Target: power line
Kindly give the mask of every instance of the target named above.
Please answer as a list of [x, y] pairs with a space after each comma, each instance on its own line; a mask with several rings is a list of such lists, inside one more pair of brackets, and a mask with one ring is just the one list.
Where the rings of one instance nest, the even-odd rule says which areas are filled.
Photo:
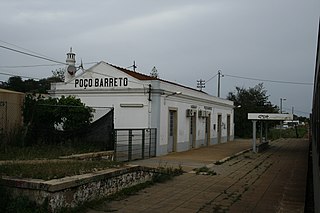
[[[5, 66], [0, 66], [0, 68], [10, 68], [8, 69], [15, 68], [27, 68], [42, 67], [57, 66], [61, 66], [61, 64], [56, 63], [54, 64], [42, 64], [26, 65], [17, 65], [7, 66], [3, 65]], [[99, 62], [88, 62], [86, 63], [82, 63], [85, 64], [96, 64]]]
[[226, 76], [236, 78], [251, 80], [259, 81], [268, 82], [276, 83], [289, 84], [304, 85], [313, 85], [313, 83], [299, 82], [284, 81], [274, 80], [262, 79], [247, 77], [238, 76], [225, 74], [223, 75]]
[[37, 58], [49, 61], [56, 63], [63, 64], [63, 65], [67, 65], [66, 63], [62, 62], [61, 62], [54, 60], [44, 57], [33, 54], [18, 50], [11, 48], [1, 45], [0, 46], [0, 47], [11, 51], [26, 55]]
[[2, 40], [0, 40], [0, 42], [13, 46], [26, 51], [29, 52], [34, 53], [34, 54], [49, 58], [51, 58], [43, 54], [39, 53], [36, 52], [22, 47], [14, 44], [12, 43], [7, 42]]
[[12, 76], [15, 77], [15, 76], [23, 78], [35, 79], [40, 80], [41, 78], [26, 76], [20, 75], [7, 73], [3, 72], [0, 72], [0, 75]]
[[217, 74], [210, 78], [211, 79], [206, 80], [206, 82], [208, 82], [214, 78], [219, 74], [217, 72]]
[[[294, 109], [294, 112], [296, 112], [309, 115], [311, 113], [309, 112], [302, 111], [300, 110]], [[292, 109], [284, 107], [282, 108], [286, 110], [288, 111], [291, 111]]]
[[61, 66], [61, 64], [57, 64], [57, 63], [55, 64], [43, 64], [27, 65], [23, 65], [7, 66], [0, 66], [0, 68], [28, 68], [41, 67], [56, 66]]

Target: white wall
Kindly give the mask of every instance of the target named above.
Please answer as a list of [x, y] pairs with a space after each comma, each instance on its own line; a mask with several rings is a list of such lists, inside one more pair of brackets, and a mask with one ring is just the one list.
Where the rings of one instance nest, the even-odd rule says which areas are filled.
[[[157, 138], [158, 137], [157, 155], [162, 155], [167, 154], [169, 120], [169, 109], [176, 109], [178, 122], [177, 137], [177, 151], [184, 151], [189, 149], [190, 117], [185, 116], [187, 109], [196, 108], [197, 111], [202, 110], [211, 111], [210, 139], [210, 144], [214, 143], [214, 139], [217, 138], [217, 122], [218, 114], [222, 114], [222, 123], [227, 124], [227, 115], [230, 115], [230, 121], [231, 125], [230, 130], [230, 139], [233, 139], [234, 130], [233, 127], [233, 102], [223, 99], [211, 96], [203, 92], [176, 84], [160, 80], [146, 81], [141, 81], [103, 62], [101, 62], [85, 72], [79, 75], [67, 82], [53, 84], [50, 93], [55, 97], [72, 95], [81, 99], [87, 106], [96, 107], [105, 107], [109, 110], [114, 107], [114, 127], [118, 129], [125, 128], [158, 128]], [[197, 114], [196, 121], [196, 147], [206, 145], [205, 138], [205, 118], [199, 118]], [[118, 83], [113, 85], [97, 85], [95, 81], [111, 80], [108, 78], [113, 78], [113, 82], [122, 80], [127, 78], [127, 85]], [[222, 142], [226, 140], [227, 132], [227, 128], [222, 128]], [[153, 100], [149, 102], [148, 85], [152, 83], [152, 91], [151, 95]], [[102, 115], [102, 111], [96, 114], [95, 120]], [[171, 95], [176, 92], [182, 93], [178, 95]]]
[[[164, 147], [160, 150], [163, 152], [167, 151], [165, 147], [168, 141], [169, 109], [177, 110], [178, 127], [177, 135], [178, 151], [185, 151], [180, 149], [189, 149], [190, 119], [191, 118], [186, 116], [186, 110], [196, 106], [196, 111], [202, 110], [211, 111], [210, 133], [211, 143], [214, 143], [214, 139], [217, 138], [217, 122], [218, 114], [222, 114], [222, 121], [225, 125], [225, 128], [222, 127], [221, 142], [225, 142], [227, 137], [227, 116], [230, 115], [230, 139], [232, 140], [234, 135], [233, 114], [233, 102], [226, 100], [213, 97], [201, 92], [178, 86], [165, 83], [161, 83], [161, 88], [165, 91], [161, 98], [161, 117], [159, 133], [160, 137], [159, 145]], [[206, 145], [205, 138], [205, 118], [199, 118], [197, 114], [196, 121], [196, 138], [197, 146]], [[175, 92], [182, 92], [178, 95], [167, 96]], [[214, 130], [214, 123], [216, 127]], [[184, 144], [180, 146], [179, 143]]]

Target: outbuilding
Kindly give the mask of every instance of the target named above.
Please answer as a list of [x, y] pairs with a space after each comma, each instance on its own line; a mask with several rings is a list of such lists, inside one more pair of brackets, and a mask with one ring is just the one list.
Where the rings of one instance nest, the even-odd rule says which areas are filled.
[[25, 96], [25, 94], [20, 92], [13, 91], [4, 89], [0, 89], [0, 134], [3, 138], [2, 134], [7, 135], [18, 130], [20, 128], [21, 128], [23, 123], [22, 108]]
[[[233, 102], [228, 100], [212, 96], [204, 92], [172, 82], [150, 76], [113, 65], [102, 61], [88, 69], [80, 73], [75, 74], [75, 54], [70, 51], [67, 55], [67, 60], [68, 66], [64, 82], [52, 84], [50, 94], [54, 97], [68, 96], [70, 95], [81, 99], [87, 106], [94, 107], [105, 107], [113, 111], [114, 127], [115, 130], [124, 129], [134, 131], [138, 129], [155, 129], [155, 141], [156, 145], [155, 150], [157, 156], [175, 152], [185, 151], [193, 148], [231, 141], [234, 139], [234, 109]], [[97, 113], [94, 119], [97, 119], [102, 116]]]

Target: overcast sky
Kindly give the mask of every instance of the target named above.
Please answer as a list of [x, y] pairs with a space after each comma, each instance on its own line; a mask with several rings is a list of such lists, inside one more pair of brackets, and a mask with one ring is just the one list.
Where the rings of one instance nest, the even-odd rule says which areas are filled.
[[[247, 80], [239, 77], [290, 82], [313, 83], [320, 5], [320, 0], [177, 0], [62, 0], [0, 0], [0, 45], [25, 51], [21, 47], [58, 61], [65, 62], [66, 54], [71, 46], [79, 63], [81, 58], [84, 63], [103, 61], [123, 67], [129, 67], [135, 59], [139, 72], [149, 74], [155, 65], [161, 78], [196, 88], [196, 81], [200, 79], [207, 80], [216, 75], [219, 69], [226, 76], [221, 79], [221, 97], [226, 97], [229, 91], [234, 91], [236, 86], [248, 88], [264, 81]], [[283, 109], [289, 113], [294, 106], [295, 113], [305, 116], [311, 111], [312, 93], [312, 85], [264, 82], [271, 102], [279, 106], [280, 98], [287, 98], [283, 103]], [[64, 66], [24, 67], [13, 68], [9, 66], [18, 66], [48, 64], [53, 62], [37, 59], [0, 48], [0, 73], [8, 73], [41, 78], [52, 76], [52, 71]], [[217, 95], [217, 76], [206, 83], [205, 91], [213, 95]], [[7, 81], [9, 76], [0, 74], [0, 81]], [[85, 64], [85, 68], [89, 68], [92, 64]]]

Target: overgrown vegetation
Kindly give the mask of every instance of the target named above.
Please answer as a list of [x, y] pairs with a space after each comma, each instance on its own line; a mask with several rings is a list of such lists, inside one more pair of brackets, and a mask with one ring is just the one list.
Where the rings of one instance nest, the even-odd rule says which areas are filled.
[[175, 176], [181, 175], [184, 172], [181, 165], [180, 164], [178, 168], [169, 167], [165, 166], [160, 166], [157, 168], [157, 172], [155, 176], [153, 177], [153, 181], [156, 182], [164, 182], [171, 179]]
[[29, 178], [47, 180], [61, 178], [68, 176], [83, 174], [106, 169], [110, 168], [119, 167], [124, 164], [115, 162], [98, 160], [88, 161], [67, 161], [57, 160], [55, 161], [47, 161], [33, 162], [35, 161], [27, 162], [8, 162], [0, 165], [0, 176], [9, 176], [19, 178]]
[[210, 168], [209, 168], [205, 166], [200, 168], [195, 168], [194, 171], [195, 171], [197, 175], [209, 175], [214, 176], [212, 175], [217, 175], [217, 174], [214, 170], [210, 170]]
[[[246, 88], [242, 87], [236, 87], [235, 91], [231, 92], [227, 95], [227, 99], [233, 101], [235, 106], [234, 112], [235, 116], [234, 118], [235, 128], [235, 136], [242, 138], [252, 138], [252, 122], [249, 120], [247, 118], [248, 113], [279, 113], [280, 109], [277, 105], [273, 105], [269, 100], [269, 95], [267, 95], [267, 91], [264, 87], [262, 83], [260, 83], [253, 87]], [[268, 129], [271, 129], [280, 124], [279, 121], [268, 121]], [[293, 114], [294, 120], [298, 120], [301, 122], [308, 123], [308, 118], [303, 117], [299, 117]], [[256, 128], [259, 129], [260, 122]], [[263, 132], [265, 132], [265, 127], [263, 127]], [[294, 134], [293, 137], [297, 137]]]
[[4, 187], [0, 186], [0, 213], [45, 213], [49, 212], [48, 208], [47, 201], [46, 201], [40, 206], [35, 203], [36, 202], [31, 201], [25, 196], [20, 196], [16, 198], [13, 198], [7, 191]]
[[255, 112], [263, 113], [274, 113], [278, 112], [278, 108], [274, 105], [268, 100], [269, 96], [262, 83], [261, 83], [251, 88], [245, 89], [247, 88], [236, 87], [236, 92], [229, 92], [227, 99], [233, 101], [235, 106], [234, 112], [235, 116], [234, 123], [235, 121], [235, 135], [241, 138], [248, 138], [252, 137], [252, 122], [247, 119], [247, 113], [257, 113]]
[[22, 160], [45, 159], [54, 159], [60, 156], [64, 156], [68, 155], [86, 153], [88, 152], [101, 151], [101, 146], [99, 145], [87, 143], [80, 143], [75, 144], [71, 143], [64, 143], [53, 145], [39, 144], [41, 145], [26, 146], [22, 147], [18, 145], [16, 146], [7, 146], [5, 147], [0, 145], [0, 160]]
[[307, 136], [308, 132], [308, 127], [306, 126], [299, 126], [295, 128], [279, 129], [271, 129], [268, 134], [268, 139], [273, 140], [279, 139], [280, 137], [285, 138], [302, 138]]
[[[49, 143], [54, 143], [55, 139], [64, 140], [63, 137], [67, 136], [68, 131], [78, 130], [76, 129], [84, 128], [89, 125], [92, 120], [93, 114], [92, 115], [93, 110], [89, 107], [82, 103], [80, 99], [71, 96], [58, 98], [45, 98], [41, 96], [27, 95], [25, 98], [23, 109], [24, 123], [26, 134], [26, 144]], [[56, 130], [64, 130], [59, 133], [60, 132]]]

